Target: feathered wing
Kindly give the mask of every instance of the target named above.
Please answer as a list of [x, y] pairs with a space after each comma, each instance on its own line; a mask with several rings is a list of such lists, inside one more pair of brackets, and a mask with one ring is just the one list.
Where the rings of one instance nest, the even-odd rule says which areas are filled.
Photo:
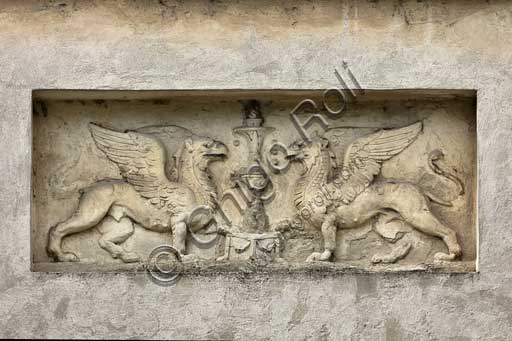
[[105, 153], [105, 155], [119, 167], [121, 174], [126, 181], [131, 184], [134, 188], [141, 196], [150, 200], [150, 202], [160, 208], [165, 208], [174, 212], [182, 207], [176, 199], [186, 194], [183, 188], [177, 183], [169, 181], [165, 173], [166, 154], [165, 149], [157, 139], [148, 135], [134, 131], [130, 131], [123, 133], [104, 128], [92, 123], [90, 123], [90, 130], [93, 138], [98, 148]]
[[166, 160], [165, 171], [168, 178], [172, 181], [177, 181], [177, 177], [178, 173], [176, 161], [174, 157], [180, 152], [183, 143], [186, 139], [195, 136], [192, 132], [185, 128], [178, 126], [171, 125], [167, 126], [148, 126], [136, 129], [137, 132], [142, 133], [158, 140], [164, 148], [166, 152]]
[[379, 174], [381, 170], [382, 162], [388, 160], [401, 152], [413, 142], [422, 130], [422, 122], [417, 123], [401, 128], [389, 130], [381, 130], [368, 136], [357, 139], [346, 150], [342, 169], [335, 179], [333, 184], [336, 188], [337, 197], [344, 203], [349, 204], [371, 184], [375, 176]]

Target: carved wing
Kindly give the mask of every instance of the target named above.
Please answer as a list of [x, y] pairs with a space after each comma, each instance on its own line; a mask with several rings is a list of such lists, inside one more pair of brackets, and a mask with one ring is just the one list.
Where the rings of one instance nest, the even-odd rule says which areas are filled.
[[130, 131], [123, 133], [104, 128], [92, 123], [90, 123], [90, 130], [93, 138], [98, 148], [105, 153], [105, 155], [119, 167], [121, 174], [126, 181], [131, 184], [142, 197], [149, 199], [151, 203], [161, 208], [165, 207], [173, 212], [181, 207], [177, 198], [186, 194], [184, 189], [177, 183], [169, 181], [165, 173], [166, 154], [165, 149], [157, 139], [148, 135], [134, 131]]
[[375, 176], [379, 174], [381, 170], [382, 162], [388, 160], [401, 152], [413, 142], [422, 130], [422, 123], [420, 122], [401, 128], [390, 130], [381, 130], [368, 136], [360, 138], [353, 142], [346, 150], [344, 160], [343, 167], [340, 172], [336, 177], [333, 184], [336, 188], [337, 199], [340, 199], [343, 203], [348, 204], [352, 201], [371, 184]]
[[186, 139], [195, 136], [192, 132], [182, 127], [172, 125], [168, 126], [148, 126], [136, 129], [136, 131], [156, 139], [165, 147], [166, 155], [166, 164], [165, 169], [168, 179], [175, 182], [177, 179], [177, 173], [175, 156], [181, 149], [183, 143]]

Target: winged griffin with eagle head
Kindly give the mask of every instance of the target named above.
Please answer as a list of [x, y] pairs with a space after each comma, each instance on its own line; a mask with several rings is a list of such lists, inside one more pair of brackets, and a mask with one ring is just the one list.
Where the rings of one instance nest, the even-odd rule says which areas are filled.
[[448, 253], [439, 252], [434, 256], [436, 260], [452, 261], [461, 255], [461, 248], [457, 240], [456, 233], [437, 219], [429, 208], [429, 201], [437, 201], [432, 195], [423, 192], [417, 185], [403, 181], [373, 181], [380, 172], [383, 162], [400, 153], [416, 139], [422, 130], [422, 123], [418, 122], [405, 127], [389, 130], [382, 130], [356, 140], [347, 148], [341, 169], [332, 176], [334, 158], [327, 139], [318, 136], [309, 142], [295, 142], [289, 147], [288, 158], [302, 163], [305, 171], [296, 186], [294, 196], [295, 204], [301, 215], [321, 230], [324, 243], [324, 252], [314, 252], [308, 257], [308, 261], [329, 261], [336, 247], [336, 236], [337, 230], [357, 227], [374, 217], [391, 211], [400, 215], [401, 219], [417, 230], [429, 235], [441, 238], [447, 246]]
[[[49, 254], [60, 261], [78, 261], [78, 257], [70, 252], [64, 252], [61, 247], [62, 240], [65, 236], [90, 229], [100, 224], [105, 219], [109, 219], [114, 228], [104, 232], [99, 244], [115, 258], [119, 258], [125, 262], [134, 262], [140, 260], [137, 254], [125, 251], [120, 245], [134, 232], [133, 221], [146, 229], [158, 232], [172, 232], [174, 246], [180, 253], [185, 254], [187, 229], [197, 231], [209, 224], [216, 206], [216, 187], [211, 178], [208, 167], [212, 161], [219, 160], [227, 155], [227, 147], [222, 143], [207, 137], [197, 136], [186, 129], [176, 126], [158, 126], [141, 128], [135, 131], [120, 132], [104, 128], [91, 123], [89, 127], [96, 146], [105, 154], [107, 158], [118, 166], [122, 179], [100, 181], [82, 190], [78, 208], [70, 218], [51, 228], [47, 249]], [[203, 207], [204, 214], [191, 216], [191, 212], [198, 207]], [[179, 154], [171, 155], [171, 149], [177, 149]]]

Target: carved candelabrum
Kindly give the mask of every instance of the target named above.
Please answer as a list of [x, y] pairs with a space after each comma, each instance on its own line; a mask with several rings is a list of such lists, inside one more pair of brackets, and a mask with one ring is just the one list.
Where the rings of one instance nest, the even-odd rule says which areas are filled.
[[246, 142], [248, 150], [248, 155], [243, 166], [237, 171], [233, 173], [232, 179], [244, 198], [247, 205], [243, 210], [243, 215], [242, 230], [245, 232], [253, 232], [262, 233], [268, 229], [268, 217], [265, 211], [264, 202], [269, 201], [273, 194], [273, 187], [272, 182], [262, 163], [261, 150], [262, 145], [267, 134], [275, 129], [268, 127], [263, 127], [263, 119], [259, 102], [252, 100], [245, 103], [243, 110], [243, 125], [233, 129], [233, 135], [242, 137]]
[[[245, 163], [240, 169], [232, 173], [231, 179], [238, 194], [243, 197], [244, 207], [237, 205], [242, 214], [242, 221], [241, 232], [228, 235], [226, 241], [225, 251], [222, 259], [237, 260], [251, 259], [265, 262], [280, 259], [280, 252], [283, 246], [280, 232], [269, 232], [269, 219], [266, 213], [264, 204], [272, 199], [274, 194], [274, 188], [272, 181], [264, 167], [261, 155], [261, 149], [266, 135], [275, 128], [263, 127], [264, 122], [258, 102], [253, 100], [245, 103], [243, 110], [243, 125], [233, 129], [233, 135], [242, 137], [246, 142], [248, 151]], [[232, 190], [229, 194], [237, 202], [236, 193]]]

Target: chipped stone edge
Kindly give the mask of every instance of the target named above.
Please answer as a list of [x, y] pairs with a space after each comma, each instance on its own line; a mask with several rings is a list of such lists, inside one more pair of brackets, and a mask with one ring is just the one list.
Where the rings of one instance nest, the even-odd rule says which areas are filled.
[[[461, 262], [427, 263], [415, 265], [374, 265], [364, 266], [347, 263], [333, 263], [315, 262], [298, 264], [284, 263], [262, 265], [249, 261], [236, 263], [205, 261], [183, 262], [177, 271], [184, 275], [192, 275], [211, 276], [235, 274], [314, 274], [332, 276], [343, 274], [368, 274], [391, 273], [404, 273], [415, 272], [447, 274], [445, 273], [477, 274], [474, 261]], [[33, 263], [31, 270], [35, 272], [58, 273], [142, 273], [147, 271], [145, 263], [99, 265], [94, 263], [84, 264], [50, 262], [48, 263]]]

